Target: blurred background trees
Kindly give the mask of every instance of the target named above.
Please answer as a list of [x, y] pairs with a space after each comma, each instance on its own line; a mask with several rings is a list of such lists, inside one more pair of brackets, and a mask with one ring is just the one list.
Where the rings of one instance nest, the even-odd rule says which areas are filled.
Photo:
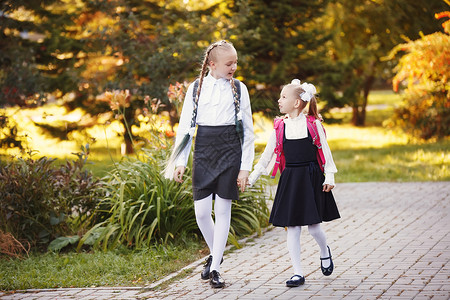
[[[434, 0], [419, 2], [401, 0], [389, 1], [351, 0], [281, 1], [243, 0], [212, 1], [108, 0], [56, 0], [16, 1], [4, 0], [0, 5], [0, 88], [0, 106], [34, 106], [52, 102], [65, 106], [68, 111], [81, 108], [85, 113], [83, 120], [57, 124], [37, 124], [54, 136], [66, 138], [69, 132], [92, 126], [106, 120], [113, 121], [116, 116], [104, 96], [106, 91], [129, 91], [129, 101], [123, 115], [129, 126], [141, 126], [138, 117], [152, 103], [143, 99], [153, 99], [160, 104], [154, 113], [171, 112], [172, 127], [177, 118], [174, 105], [167, 95], [170, 84], [192, 80], [197, 76], [203, 51], [210, 43], [219, 39], [228, 39], [236, 45], [240, 60], [237, 75], [248, 85], [254, 111], [261, 111], [272, 116], [278, 113], [276, 103], [281, 85], [295, 78], [313, 82], [318, 86], [324, 114], [334, 107], [349, 107], [353, 110], [352, 124], [364, 127], [369, 93], [375, 88], [386, 88], [390, 86], [394, 69], [403, 50], [396, 48], [398, 53], [393, 60], [382, 60], [396, 45], [436, 32], [443, 34], [441, 25], [444, 21], [434, 19], [434, 14], [449, 9], [448, 0]], [[20, 145], [24, 137], [17, 136], [11, 116], [3, 114], [0, 118], [3, 127], [11, 126], [0, 138], [4, 147]], [[132, 137], [123, 132], [129, 152]], [[449, 126], [443, 119], [441, 127]]]
[[444, 1], [414, 1], [400, 0], [390, 1], [342, 0], [329, 3], [322, 25], [332, 36], [332, 40], [327, 43], [329, 69], [320, 75], [321, 89], [321, 95], [327, 102], [326, 108], [347, 106], [351, 107], [353, 112], [352, 123], [357, 126], [364, 126], [369, 93], [377, 86], [386, 88], [392, 77], [393, 62], [380, 60], [394, 47], [408, 38], [413, 39], [418, 38], [420, 33], [428, 34], [438, 30], [439, 24], [434, 18], [434, 13], [439, 12], [448, 8]]
[[[210, 43], [222, 39], [230, 40], [237, 48], [239, 60], [236, 76], [248, 85], [256, 124], [279, 113], [277, 103], [281, 86], [294, 78], [314, 83], [319, 89], [321, 110], [327, 122], [342, 120], [332, 108], [345, 108], [351, 111], [351, 125], [339, 126], [336, 159], [343, 174], [357, 174], [349, 180], [402, 180], [405, 168], [414, 166], [428, 181], [448, 178], [448, 138], [450, 125], [449, 74], [450, 53], [448, 0], [411, 1], [407, 0], [283, 0], [277, 1], [255, 0], [34, 0], [2, 0], [0, 4], [0, 198], [0, 232], [12, 232], [19, 238], [31, 240], [44, 247], [52, 240], [57, 241], [54, 250], [76, 243], [110, 249], [121, 246], [132, 247], [146, 246], [152, 241], [173, 240], [187, 232], [191, 235], [197, 231], [192, 222], [192, 203], [188, 186], [175, 185], [161, 176], [164, 160], [168, 155], [187, 87], [198, 75], [203, 53]], [[435, 160], [416, 162], [424, 150], [404, 152], [400, 146], [377, 152], [372, 150], [394, 145], [393, 140], [369, 142], [354, 134], [355, 126], [365, 126], [370, 93], [375, 89], [392, 89], [404, 97], [403, 106], [389, 109], [389, 123], [382, 114], [380, 121], [367, 121], [368, 125], [385, 125], [378, 133], [384, 137], [392, 132], [384, 129], [390, 126], [404, 129], [408, 134], [404, 144], [415, 138], [447, 141], [436, 146], [440, 150], [427, 155]], [[249, 200], [233, 204], [232, 243], [240, 235], [259, 230], [267, 224], [266, 183], [262, 183], [241, 197]], [[76, 154], [79, 159], [62, 163], [47, 158], [33, 159], [32, 154], [44, 147], [29, 148], [27, 132], [37, 129], [38, 140], [44, 133], [63, 141], [76, 140], [77, 144], [92, 144]], [[102, 179], [84, 169], [88, 155], [95, 151], [105, 155], [91, 170], [98, 171], [107, 160]], [[119, 153], [111, 154], [111, 132], [115, 133], [114, 150], [122, 145], [124, 153], [131, 154], [136, 147], [146, 147], [128, 160]], [[12, 148], [29, 152], [29, 158], [3, 160], [3, 154]], [[55, 155], [59, 152], [61, 143], [51, 140], [47, 145]], [[357, 128], [366, 136], [374, 134], [373, 128]], [[15, 117], [29, 108], [33, 111], [21, 119]], [[365, 170], [365, 178], [349, 167]], [[428, 165], [436, 165], [439, 171], [428, 172]], [[263, 137], [264, 126], [255, 126]], [[100, 145], [94, 136], [107, 141]], [[371, 168], [361, 167], [362, 160]], [[375, 152], [375, 156], [367, 157], [368, 152]], [[379, 154], [385, 150], [387, 159]]]

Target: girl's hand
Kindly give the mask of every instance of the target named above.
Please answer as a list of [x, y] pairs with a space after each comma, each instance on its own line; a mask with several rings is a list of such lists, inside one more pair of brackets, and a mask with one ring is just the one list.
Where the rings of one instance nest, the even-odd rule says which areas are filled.
[[185, 167], [183, 166], [179, 166], [175, 169], [174, 173], [174, 177], [173, 175], [175, 181], [181, 183], [183, 182], [182, 178], [184, 174], [185, 170]]
[[323, 191], [326, 192], [330, 192], [334, 187], [334, 185], [324, 184], [323, 187]]
[[240, 187], [241, 192], [244, 192], [246, 187], [248, 183], [249, 171], [245, 170], [240, 170], [237, 180], [237, 184], [239, 188]]

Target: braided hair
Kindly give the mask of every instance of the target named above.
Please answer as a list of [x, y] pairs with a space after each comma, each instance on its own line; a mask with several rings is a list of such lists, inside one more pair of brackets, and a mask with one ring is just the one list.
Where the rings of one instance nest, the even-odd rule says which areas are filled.
[[[233, 45], [225, 40], [221, 40], [210, 45], [205, 52], [200, 73], [198, 86], [193, 103], [193, 110], [191, 122], [191, 129], [195, 128], [199, 99], [204, 77], [205, 77], [208, 67], [211, 61], [216, 61], [219, 49], [228, 50], [235, 50]], [[187, 145], [192, 136], [188, 132], [183, 138], [178, 145], [176, 145], [166, 165], [164, 172], [166, 178], [173, 178], [173, 171], [175, 167], [176, 159]], [[232, 77], [230, 81], [234, 97], [236, 128], [242, 143], [243, 135], [243, 129], [242, 120], [237, 120], [237, 115], [240, 110], [240, 106], [239, 97], [236, 97], [238, 88], [236, 86]]]
[[[207, 72], [207, 68], [211, 61], [215, 61], [217, 58], [218, 53], [217, 53], [219, 49], [230, 50], [235, 48], [230, 42], [223, 40], [211, 44], [205, 51], [203, 59], [202, 66], [200, 70], [199, 81], [197, 92], [194, 99], [194, 105], [193, 114], [191, 122], [191, 127], [195, 126], [197, 108], [201, 90], [204, 78]], [[236, 91], [236, 87], [232, 78], [230, 81], [234, 94]]]

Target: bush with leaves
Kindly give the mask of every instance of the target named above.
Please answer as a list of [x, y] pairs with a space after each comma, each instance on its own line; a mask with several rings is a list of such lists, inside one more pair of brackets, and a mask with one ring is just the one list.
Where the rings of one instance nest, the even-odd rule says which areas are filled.
[[[104, 250], [113, 249], [120, 245], [132, 248], [144, 248], [156, 243], [166, 243], [184, 235], [201, 235], [196, 223], [191, 186], [192, 182], [190, 168], [186, 169], [184, 182], [180, 184], [172, 180], [165, 179], [162, 171], [164, 166], [165, 159], [168, 155], [167, 149], [155, 147], [151, 150], [143, 150], [138, 158], [125, 160], [117, 164], [115, 169], [105, 178], [105, 192], [107, 196], [101, 201], [92, 218], [92, 227], [79, 242], [79, 249], [84, 243]], [[229, 241], [238, 246], [237, 237], [250, 234], [268, 225], [268, 211], [264, 190], [261, 186], [252, 188], [243, 194], [241, 200], [233, 202], [232, 211], [232, 220]]]
[[0, 230], [11, 233], [18, 241], [26, 240], [34, 246], [44, 246], [52, 240], [61, 236], [76, 234], [78, 230], [82, 230], [85, 221], [102, 196], [101, 182], [93, 176], [91, 172], [83, 169], [87, 159], [87, 149], [82, 146], [82, 152], [76, 154], [79, 159], [68, 162], [60, 166], [55, 165], [55, 159], [44, 157], [32, 160], [31, 153], [29, 158], [21, 158], [6, 163], [0, 170]]
[[[396, 68], [397, 73], [393, 80], [394, 90], [397, 90], [400, 83], [407, 82], [404, 101], [402, 106], [396, 110], [393, 119], [395, 123], [414, 136], [425, 139], [436, 138], [442, 138], [450, 135], [450, 83], [449, 85], [450, 71], [449, 65], [450, 57], [450, 19], [443, 23], [445, 33], [439, 32], [427, 35], [424, 35], [418, 40], [399, 45], [392, 50], [390, 58], [401, 51], [407, 52], [401, 58], [399, 63]], [[450, 12], [444, 12], [436, 15], [436, 18], [450, 17]]]

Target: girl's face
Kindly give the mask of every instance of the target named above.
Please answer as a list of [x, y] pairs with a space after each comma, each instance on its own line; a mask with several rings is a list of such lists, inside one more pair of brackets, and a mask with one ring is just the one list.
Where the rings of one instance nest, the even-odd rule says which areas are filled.
[[217, 79], [224, 78], [228, 80], [232, 78], [237, 67], [237, 51], [233, 48], [231, 49], [218, 49], [217, 54], [216, 53], [217, 58], [211, 61], [209, 65], [211, 72], [212, 76]]
[[280, 95], [280, 99], [278, 101], [280, 112], [284, 114], [288, 114], [292, 117], [297, 117], [300, 112], [303, 108], [301, 107], [302, 103], [302, 102], [299, 98], [299, 97], [295, 92], [295, 87], [292, 85], [286, 85], [282, 90]]

